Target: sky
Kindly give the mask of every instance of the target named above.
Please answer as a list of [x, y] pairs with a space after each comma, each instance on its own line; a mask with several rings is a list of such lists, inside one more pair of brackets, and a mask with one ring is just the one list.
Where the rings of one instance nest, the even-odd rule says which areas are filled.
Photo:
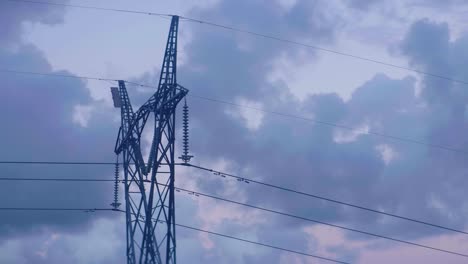
[[[226, 0], [176, 1], [68, 0], [60, 3], [173, 14], [200, 19], [414, 69], [409, 71], [327, 52], [182, 20], [179, 33], [178, 82], [190, 90], [187, 99], [190, 109], [190, 145], [194, 164], [428, 222], [463, 230], [467, 230], [468, 216], [466, 164], [463, 150], [468, 149], [468, 89], [465, 84], [417, 73], [428, 72], [466, 81], [468, 61], [467, 0], [403, 0], [386, 1], [366, 0], [278, 0], [232, 1]], [[130, 80], [141, 83], [157, 85], [170, 20], [155, 16], [6, 1], [0, 1], [0, 69]], [[0, 72], [2, 79], [0, 115], [4, 125], [0, 131], [0, 160], [114, 162], [114, 146], [120, 123], [119, 111], [113, 107], [109, 87], [117, 85], [111, 82]], [[352, 263], [467, 263], [465, 258], [368, 236], [183, 193], [177, 193], [176, 212], [178, 223]], [[88, 263], [92, 264], [125, 263], [125, 218], [114, 212], [22, 212], [0, 211], [0, 263]], [[252, 184], [216, 177], [209, 173], [188, 168], [176, 168], [176, 186], [334, 224], [467, 254], [467, 236]], [[111, 183], [15, 182], [2, 181], [0, 188], [1, 207], [42, 207], [107, 208], [114, 197]], [[177, 254], [180, 263], [286, 263], [309, 264], [330, 262], [177, 228]], [[114, 178], [112, 166], [58, 166], [1, 164], [3, 177]], [[152, 89], [130, 86], [128, 90], [135, 109], [154, 93]], [[262, 109], [353, 128], [346, 129], [255, 110]], [[246, 107], [240, 107], [203, 100], [196, 96], [232, 102]], [[414, 140], [410, 142], [375, 135], [382, 134]], [[145, 136], [145, 155], [151, 138], [148, 132]], [[179, 111], [177, 132], [180, 139], [181, 115]], [[460, 150], [454, 151], [428, 145]]]

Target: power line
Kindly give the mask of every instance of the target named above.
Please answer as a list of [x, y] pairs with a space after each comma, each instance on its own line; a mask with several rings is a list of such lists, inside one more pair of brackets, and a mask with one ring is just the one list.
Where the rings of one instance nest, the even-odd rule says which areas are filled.
[[[346, 227], [326, 222], [313, 219], [279, 211], [241, 202], [212, 195], [178, 187], [174, 187], [176, 191], [182, 191], [192, 195], [201, 196], [247, 207], [258, 210], [280, 215], [305, 221], [332, 227], [348, 231], [384, 239], [392, 241], [410, 245], [432, 250], [459, 256], [468, 257], [468, 255], [448, 250], [438, 248], [408, 241], [390, 237], [356, 229]], [[115, 181], [110, 179], [97, 179], [75, 178], [65, 179], [67, 178], [11, 178], [1, 177], [0, 181], [43, 181], [80, 182], [110, 182]], [[74, 211], [97, 210], [106, 211], [110, 209], [92, 209], [60, 208], [12, 208], [4, 209], [0, 208], [0, 210], [42, 210], [40, 211], [49, 210], [69, 210]], [[167, 185], [159, 183], [159, 185], [168, 187]]]
[[174, 15], [169, 14], [159, 13], [144, 11], [131, 10], [123, 9], [110, 8], [106, 8], [91, 6], [77, 5], [71, 4], [67, 4], [51, 2], [22, 0], [5, 0], [4, 1], [22, 3], [40, 4], [43, 5], [50, 5], [75, 8], [86, 9], [105, 11], [119, 12], [123, 13], [127, 13], [145, 15], [155, 16], [162, 17], [170, 17]]
[[[355, 127], [334, 123], [296, 115], [263, 109], [261, 108], [244, 105], [239, 104], [223, 100], [190, 94], [188, 96], [212, 102], [224, 104], [241, 108], [249, 109], [269, 114], [311, 122], [320, 125], [354, 131], [358, 129]], [[391, 135], [372, 131], [368, 131], [363, 134], [376, 136], [392, 140], [397, 141], [430, 147], [467, 155], [468, 151], [451, 147], [435, 144], [408, 138]], [[117, 81], [113, 79], [94, 77], [80, 76], [33, 72], [11, 70], [5, 69], [0, 69], [0, 72], [25, 74], [71, 78], [85, 79], [101, 81]], [[126, 83], [141, 87], [156, 88], [156, 86], [141, 84], [129, 81], [125, 81]]]
[[384, 239], [396, 242], [410, 245], [423, 248], [441, 252], [464, 257], [468, 257], [468, 255], [461, 253], [434, 247], [399, 239], [373, 233], [356, 229], [346, 227], [322, 221], [316, 220], [309, 218], [296, 215], [266, 208], [249, 204], [236, 201], [216, 196], [193, 191], [177, 187], [174, 189], [186, 192], [192, 194], [207, 197], [213, 199], [222, 201], [247, 207], [258, 210], [280, 215], [301, 220], [314, 223], [332, 227], [335, 228], [353, 232], [375, 237]]
[[[306, 256], [338, 263], [347, 264], [351, 263], [341, 261], [312, 254], [271, 245], [264, 243], [257, 242], [240, 238], [219, 233], [190, 226], [181, 224], [174, 224], [177, 226], [184, 228], [206, 233], [243, 242], [257, 245], [274, 249]], [[125, 211], [117, 209], [105, 208], [43, 208], [21, 207], [0, 207], [0, 210], [3, 211], [7, 210], [8, 211], [84, 211], [89, 212], [102, 211], [106, 211], [121, 212], [125, 213]]]
[[[297, 190], [265, 182], [239, 176], [203, 167], [190, 164], [179, 163], [175, 165], [187, 166], [210, 172], [223, 177], [230, 177], [241, 181], [250, 182], [268, 187], [301, 195], [316, 199], [323, 200], [329, 202], [346, 206], [362, 210], [387, 216], [420, 224], [445, 230], [468, 235], [468, 233], [462, 230], [444, 226], [408, 217], [390, 213], [379, 210], [334, 199], [318, 195]], [[115, 162], [70, 162], [48, 161], [0, 161], [0, 164], [46, 165], [115, 165]], [[31, 178], [0, 178], [0, 180], [14, 180], [19, 181], [24, 180], [28, 180]], [[61, 179], [33, 179], [37, 181], [65, 181]], [[70, 179], [66, 181], [74, 181], [74, 179]], [[82, 181], [81, 179], [77, 179], [77, 181]], [[102, 179], [101, 181], [106, 181], [108, 180]]]
[[[44, 76], [53, 77], [68, 78], [83, 79], [101, 81], [117, 81], [119, 80], [106, 78], [98, 77], [82, 76], [66, 74], [45, 73], [28, 71], [25, 71], [0, 68], [0, 72], [17, 74], [30, 75]], [[13, 1], [11, 0], [5, 0], [8, 1]]]
[[[189, 164], [179, 163], [175, 165], [178, 165], [192, 167], [198, 169], [214, 173], [217, 175], [221, 176], [234, 178], [238, 180], [255, 183], [264, 186], [305, 196], [313, 198], [362, 210], [408, 221], [445, 230], [468, 235], [468, 232], [461, 230], [440, 225], [408, 217], [390, 213], [379, 210], [334, 199], [318, 195], [297, 190], [265, 182], [243, 177], [195, 165]], [[26, 164], [35, 165], [115, 165], [115, 162], [70, 162], [48, 161], [0, 161], [0, 164], [19, 164], [28, 165]], [[0, 180], [15, 180], [19, 181], [24, 180], [29, 180], [30, 178], [0, 178]], [[30, 179], [38, 181], [44, 180], [55, 181], [64, 181], [60, 179]], [[74, 181], [73, 178], [67, 181]], [[106, 181], [108, 180], [102, 179], [101, 181]], [[77, 181], [81, 181], [81, 179], [77, 179]]]
[[[22, 161], [14, 160], [8, 161], [4, 160], [0, 160], [0, 164], [24, 165], [114, 165], [117, 163], [113, 162], [82, 162], [62, 161]], [[167, 165], [167, 163], [161, 163], [161, 165]], [[174, 165], [180, 165], [183, 163], [177, 163]], [[129, 165], [134, 165], [134, 163], [129, 163]], [[165, 172], [159, 172], [162, 173], [167, 173]]]
[[[224, 234], [219, 233], [191, 226], [175, 223], [176, 226], [197, 231], [210, 234], [239, 241], [259, 246], [261, 246], [278, 250], [296, 254], [332, 262], [345, 264], [349, 264], [351, 263], [338, 260], [320, 256], [300, 251], [272, 245], [264, 243], [254, 241], [241, 238]], [[126, 212], [122, 210], [118, 209], [116, 211], [124, 213]], [[158, 221], [162, 223], [166, 222], [162, 220]], [[151, 219], [154, 221], [156, 219]], [[160, 184], [163, 185], [165, 184]]]
[[0, 164], [20, 164], [27, 165], [25, 164], [45, 165], [115, 165], [115, 162], [76, 162], [48, 161], [0, 161]]
[[83, 211], [87, 212], [104, 211], [116, 211], [115, 209], [105, 208], [58, 208], [40, 207], [36, 208], [32, 207], [0, 207], [0, 210], [5, 211]]
[[461, 230], [448, 227], [420, 220], [386, 212], [350, 203], [341, 201], [326, 197], [304, 192], [297, 190], [265, 182], [242, 177], [231, 174], [218, 171], [211, 169], [189, 164], [182, 164], [180, 165], [191, 167], [202, 170], [211, 172], [218, 176], [225, 177], [229, 177], [234, 178], [241, 181], [249, 182], [280, 190], [289, 192], [329, 202], [363, 210], [370, 212], [388, 216], [412, 222], [424, 225], [438, 228], [454, 232], [463, 234], [468, 235], [468, 232]]
[[[274, 249], [301, 255], [319, 259], [337, 263], [350, 264], [350, 263], [338, 260], [320, 256], [300, 251], [289, 249], [268, 244], [249, 240], [228, 235], [215, 232], [194, 227], [175, 223], [176, 226], [197, 231], [214, 235], [235, 240], [251, 244], [257, 245]], [[157, 221], [161, 223], [168, 223], [165, 221], [152, 219], [153, 221]], [[114, 210], [122, 213], [126, 213], [124, 210], [116, 209]], [[139, 219], [145, 220], [144, 217], [140, 216]], [[164, 185], [163, 183], [159, 185]]]
[[346, 264], [350, 264], [350, 263], [320, 256], [300, 251], [285, 248], [272, 245], [264, 243], [253, 241], [245, 239], [232, 236], [219, 233], [202, 229], [189, 226], [181, 224], [175, 224], [176, 226], [201, 232], [222, 237], [239, 241], [255, 245], [261, 246], [278, 250], [292, 253], [309, 257], [311, 257], [315, 258], [332, 262]]
[[112, 179], [97, 179], [77, 178], [18, 178], [2, 177], [1, 179], [0, 177], [0, 181], [49, 181], [68, 182], [113, 182], [116, 180]]
[[[235, 27], [193, 18], [182, 16], [178, 16], [187, 21], [201, 24], [241, 33], [272, 40], [282, 42], [293, 45], [309, 48], [320, 51], [348, 57], [359, 60], [369, 62], [416, 73], [432, 77], [454, 82], [468, 85], [468, 81], [456, 79], [439, 74], [420, 70], [404, 66], [394, 64], [379, 60], [343, 52], [317, 46], [272, 35], [252, 31]], [[133, 10], [124, 9], [106, 8], [91, 6], [65, 4], [40, 1], [16, 0], [4, 0], [4, 1], [20, 3], [21, 2], [25, 3], [60, 6], [76, 8], [118, 12], [145, 15], [156, 16], [165, 18], [175, 16], [174, 14], [157, 13], [153, 12]]]

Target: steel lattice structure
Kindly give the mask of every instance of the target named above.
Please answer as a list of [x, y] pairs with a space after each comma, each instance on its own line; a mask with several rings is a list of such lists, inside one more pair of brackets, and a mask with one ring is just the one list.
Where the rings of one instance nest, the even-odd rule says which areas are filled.
[[[176, 263], [176, 244], [174, 184], [175, 176], [175, 114], [178, 103], [184, 98], [188, 91], [177, 83], [177, 39], [179, 16], [173, 16], [171, 23], [157, 91], [134, 113], [124, 81], [119, 81], [119, 87], [112, 88], [114, 106], [121, 108], [121, 126], [119, 131], [115, 149], [117, 155], [121, 154], [123, 159], [126, 223], [127, 249], [127, 263]], [[148, 161], [144, 161], [142, 150], [142, 133], [148, 121], [153, 122], [153, 135]], [[154, 120], [149, 118], [154, 115]]]

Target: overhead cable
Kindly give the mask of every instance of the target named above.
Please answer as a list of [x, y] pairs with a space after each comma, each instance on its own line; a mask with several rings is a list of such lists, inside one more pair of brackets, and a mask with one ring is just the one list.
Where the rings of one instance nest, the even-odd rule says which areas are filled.
[[[468, 257], [468, 255], [461, 253], [425, 245], [409, 241], [404, 240], [382, 235], [343, 226], [331, 223], [297, 215], [266, 208], [225, 198], [178, 187], [174, 187], [177, 192], [182, 191], [192, 195], [201, 196], [243, 206], [262, 211], [305, 221], [340, 229], [357, 233], [401, 243], [428, 249], [441, 252], [464, 257]], [[114, 181], [112, 180], [77, 178], [7, 178], [1, 177], [0, 181], [62, 181], [66, 182], [75, 181], [83, 182], [110, 181]], [[93, 210], [97, 211], [102, 210], [106, 211], [115, 209], [87, 209], [65, 208], [0, 208], [0, 210], [53, 210], [57, 211], [66, 210], [78, 211]], [[159, 185], [167, 187], [167, 184], [159, 184]], [[151, 181], [144, 181], [149, 183]]]
[[269, 183], [264, 181], [256, 180], [249, 178], [242, 177], [235, 175], [203, 167], [190, 164], [181, 164], [181, 165], [198, 169], [206, 171], [211, 172], [215, 175], [223, 177], [229, 177], [234, 178], [240, 181], [245, 181], [280, 190], [293, 193], [312, 198], [322, 200], [333, 203], [355, 208], [367, 211], [400, 219], [424, 225], [438, 228], [454, 232], [463, 234], [468, 235], [468, 232], [461, 230], [440, 225], [408, 217], [390, 213], [383, 211], [375, 209], [338, 200], [310, 193], [305, 192], [282, 186]]

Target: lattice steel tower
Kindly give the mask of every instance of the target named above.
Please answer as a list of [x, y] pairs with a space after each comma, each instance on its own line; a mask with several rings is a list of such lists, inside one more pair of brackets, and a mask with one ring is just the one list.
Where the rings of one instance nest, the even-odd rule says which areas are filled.
[[[127, 263], [131, 264], [138, 263], [176, 263], [175, 210], [174, 188], [175, 170], [175, 117], [176, 107], [189, 91], [178, 84], [176, 79], [177, 59], [177, 39], [179, 16], [173, 16], [171, 23], [157, 91], [135, 113], [133, 111], [124, 81], [119, 81], [119, 87], [111, 88], [115, 107], [121, 108], [121, 124], [114, 152], [123, 156], [127, 247]], [[151, 144], [148, 160], [145, 164], [141, 148], [142, 136], [147, 121], [154, 121], [152, 134], [153, 140]], [[154, 115], [154, 120], [149, 118]]]

